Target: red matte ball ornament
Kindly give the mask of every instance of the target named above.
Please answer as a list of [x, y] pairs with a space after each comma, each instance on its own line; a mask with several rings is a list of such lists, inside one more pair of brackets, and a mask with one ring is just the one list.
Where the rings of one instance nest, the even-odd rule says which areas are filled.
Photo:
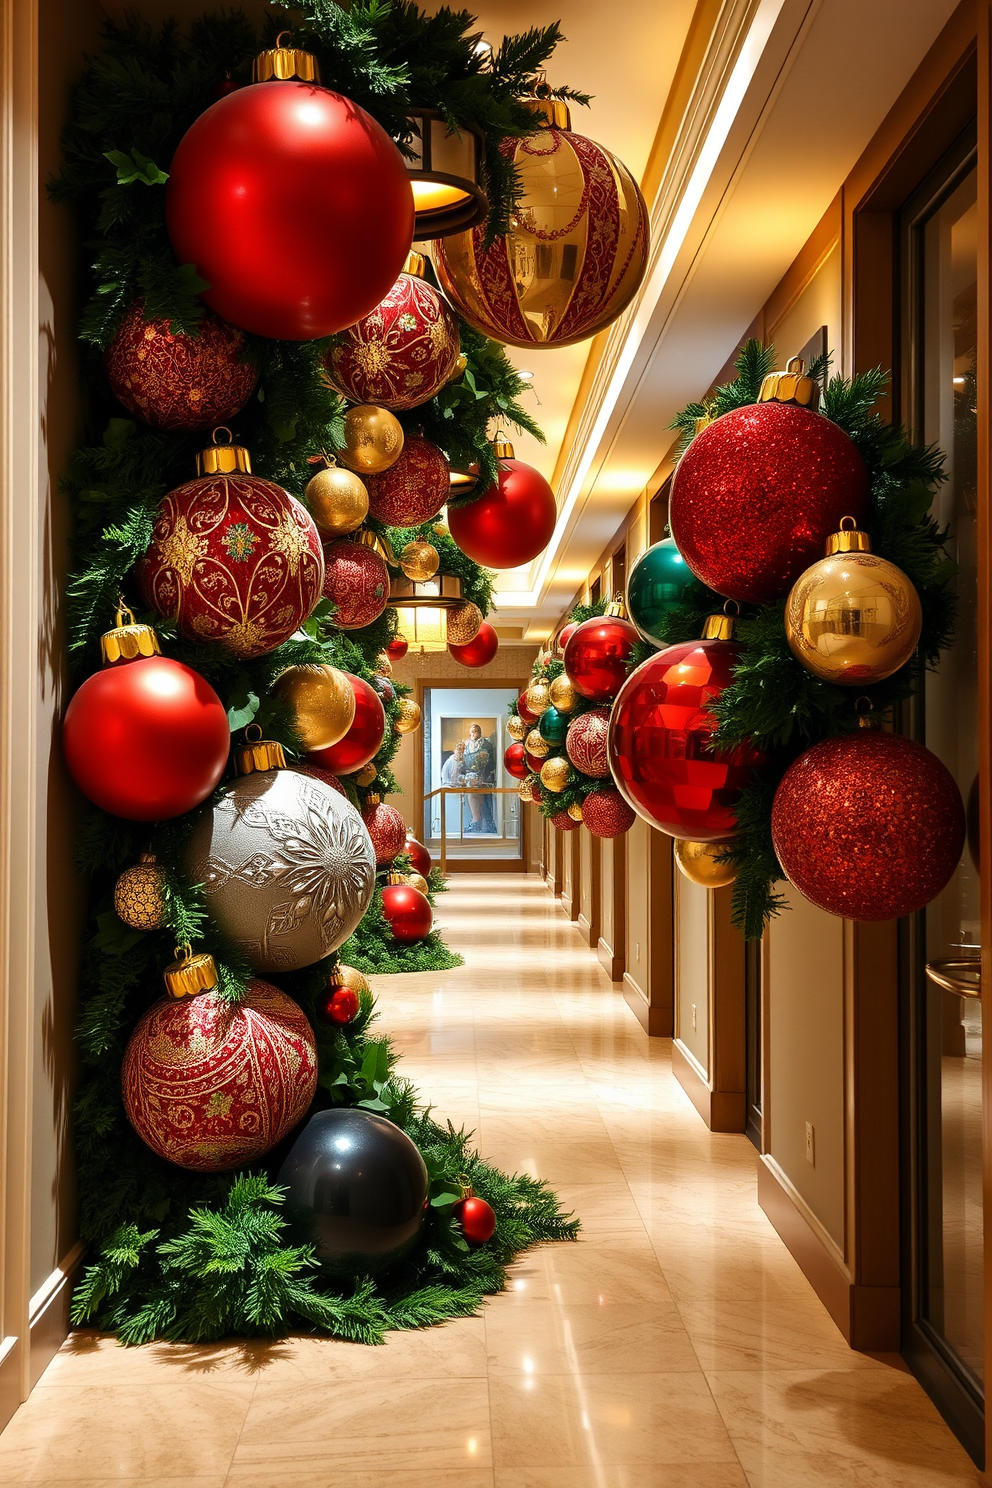
[[381, 473], [365, 475], [363, 479], [368, 493], [370, 515], [378, 521], [402, 528], [416, 527], [433, 520], [442, 510], [450, 492], [450, 470], [447, 460], [438, 446], [419, 433], [409, 433], [405, 437], [402, 451], [390, 467]]
[[579, 694], [590, 701], [601, 704], [612, 702], [627, 678], [630, 662], [639, 638], [636, 630], [626, 617], [620, 598], [610, 603], [604, 616], [591, 618], [577, 626], [566, 646], [563, 663], [566, 676]]
[[391, 661], [396, 661], [401, 660], [407, 655], [409, 648], [409, 643], [406, 637], [400, 634], [396, 634], [387, 644], [385, 648], [386, 653]]
[[499, 647], [498, 635], [492, 625], [484, 620], [477, 634], [471, 641], [463, 645], [448, 644], [449, 654], [460, 664], [468, 668], [477, 669], [485, 666], [495, 658]]
[[410, 857], [412, 870], [419, 873], [426, 878], [432, 869], [432, 862], [430, 854], [426, 847], [407, 833], [404, 849]]
[[413, 943], [422, 940], [429, 934], [433, 924], [433, 914], [429, 900], [422, 892], [406, 884], [386, 885], [382, 892], [382, 908], [394, 939], [403, 943]]
[[[208, 286], [201, 298], [220, 315], [240, 328], [275, 340], [304, 341], [341, 332], [371, 312], [388, 293], [402, 269], [412, 241], [414, 210], [410, 179], [398, 149], [380, 125], [354, 102], [313, 82], [298, 79], [261, 81], [222, 98], [195, 119], [172, 157], [166, 194], [166, 219], [172, 246], [180, 264], [192, 264]], [[270, 52], [257, 60], [257, 74], [272, 76], [263, 69]]]
[[716, 726], [710, 705], [731, 681], [740, 650], [731, 638], [732, 622], [720, 614], [707, 619], [702, 639], [676, 644], [656, 654], [631, 673], [612, 706], [608, 744], [611, 769], [615, 783], [631, 807], [651, 825], [672, 836], [692, 841], [721, 842], [732, 840], [737, 830], [734, 806], [763, 756], [753, 744], [741, 744], [732, 750], [714, 753], [710, 742]]
[[232, 419], [251, 397], [258, 379], [258, 367], [244, 358], [246, 339], [242, 332], [206, 311], [194, 332], [172, 332], [169, 319], [146, 321], [143, 302], [137, 300], [118, 327], [104, 354], [104, 366], [112, 392], [129, 412], [153, 428], [171, 431], [191, 431], [211, 428]]
[[805, 898], [827, 912], [850, 920], [888, 920], [911, 914], [924, 907], [946, 887], [958, 864], [965, 842], [965, 812], [956, 782], [939, 758], [914, 740], [864, 727], [844, 737], [825, 739], [801, 754], [786, 771], [776, 791], [771, 814], [772, 841], [786, 875]]
[[[523, 744], [519, 742], [514, 742], [508, 746], [504, 754], [504, 767], [511, 776], [523, 781], [531, 771], [532, 767], [528, 766], [526, 753]], [[540, 761], [537, 767], [540, 768]]]
[[346, 673], [354, 691], [356, 706], [354, 721], [347, 734], [335, 744], [324, 749], [307, 754], [307, 762], [318, 766], [336, 775], [350, 775], [370, 763], [381, 747], [385, 736], [386, 718], [382, 703], [372, 687], [362, 679]]
[[618, 790], [609, 787], [596, 790], [587, 794], [582, 801], [582, 821], [594, 836], [604, 839], [614, 838], [629, 832], [637, 816]]
[[359, 542], [344, 540], [328, 545], [324, 550], [326, 569], [323, 593], [337, 608], [330, 622], [341, 630], [361, 629], [371, 624], [383, 614], [388, 602], [390, 582], [388, 569], [385, 561], [376, 549]]
[[356, 992], [349, 987], [332, 985], [318, 998], [316, 1006], [317, 1016], [326, 1024], [334, 1026], [346, 1026], [355, 1020], [360, 1010], [360, 1000]]
[[363, 820], [371, 838], [376, 857], [377, 866], [388, 865], [404, 849], [406, 838], [406, 827], [401, 813], [393, 806], [382, 801], [378, 794], [372, 793], [367, 797], [365, 808], [362, 813]]
[[557, 518], [556, 502], [551, 486], [535, 468], [513, 457], [513, 445], [499, 441], [495, 444], [500, 466], [497, 481], [481, 494], [460, 506], [448, 506], [448, 525], [451, 536], [465, 554], [483, 566], [496, 569], [514, 568], [528, 563], [542, 552], [553, 536]]
[[467, 1195], [454, 1208], [454, 1214], [461, 1226], [466, 1240], [471, 1244], [477, 1245], [485, 1243], [492, 1238], [496, 1227], [496, 1214], [487, 1201], [475, 1195], [469, 1187]]
[[63, 722], [62, 747], [70, 775], [86, 797], [106, 812], [131, 821], [156, 821], [184, 815], [202, 803], [221, 781], [228, 763], [230, 736], [226, 710], [212, 687], [195, 670], [159, 654], [158, 639], [151, 627], [136, 625], [130, 610], [120, 608], [117, 627], [101, 639], [105, 666], [84, 681], [71, 700]]
[[552, 826], [563, 832], [571, 832], [577, 830], [581, 824], [580, 821], [570, 816], [567, 810], [563, 810], [553, 815], [550, 819]]

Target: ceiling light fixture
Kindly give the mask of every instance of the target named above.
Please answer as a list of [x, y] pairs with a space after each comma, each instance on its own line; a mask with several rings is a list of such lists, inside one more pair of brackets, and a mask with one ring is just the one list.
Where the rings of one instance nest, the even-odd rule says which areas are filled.
[[412, 183], [416, 216], [414, 241], [429, 240], [468, 230], [484, 220], [489, 210], [488, 200], [481, 185], [481, 169], [484, 145], [483, 132], [467, 125], [453, 131], [439, 111], [425, 107], [413, 110], [407, 117], [412, 136], [408, 143], [414, 154], [403, 157]]

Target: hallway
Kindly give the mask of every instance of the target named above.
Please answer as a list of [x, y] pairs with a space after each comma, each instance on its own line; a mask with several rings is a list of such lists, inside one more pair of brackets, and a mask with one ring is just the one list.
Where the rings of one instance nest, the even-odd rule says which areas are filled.
[[480, 1148], [496, 1163], [547, 1178], [583, 1222], [580, 1241], [530, 1252], [515, 1266], [511, 1292], [490, 1301], [482, 1315], [418, 1334], [393, 1334], [382, 1350], [303, 1338], [265, 1344], [127, 1349], [91, 1334], [73, 1335], [0, 1439], [0, 1482], [97, 1488], [124, 1483], [153, 1488], [371, 1488], [389, 1480], [401, 1488], [931, 1488], [977, 1482], [970, 1460], [899, 1360], [850, 1352], [755, 1201], [755, 1151], [744, 1137], [709, 1134], [671, 1074], [668, 1041], [649, 1039], [539, 878], [455, 875], [438, 911], [446, 939], [467, 958], [459, 971], [378, 979], [381, 1020], [404, 1055], [403, 1069], [440, 1115], [476, 1128]]

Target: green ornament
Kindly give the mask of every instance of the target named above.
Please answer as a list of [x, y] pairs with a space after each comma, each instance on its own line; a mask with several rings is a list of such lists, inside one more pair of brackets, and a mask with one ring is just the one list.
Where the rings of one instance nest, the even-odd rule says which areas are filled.
[[658, 648], [669, 644], [660, 634], [660, 629], [667, 615], [683, 601], [686, 590], [695, 577], [683, 558], [673, 538], [667, 537], [652, 546], [634, 562], [627, 581], [627, 608], [630, 619], [643, 639]]
[[541, 715], [538, 726], [542, 737], [551, 745], [560, 745], [564, 743], [571, 717], [552, 706]]

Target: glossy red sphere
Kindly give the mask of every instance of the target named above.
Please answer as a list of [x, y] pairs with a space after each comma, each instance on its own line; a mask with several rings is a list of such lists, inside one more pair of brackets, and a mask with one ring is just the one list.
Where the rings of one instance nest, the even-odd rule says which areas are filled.
[[426, 878], [429, 874], [433, 865], [430, 854], [426, 847], [407, 833], [404, 850], [410, 857], [412, 870], [419, 873]]
[[628, 674], [629, 664], [638, 640], [637, 632], [630, 622], [618, 616], [592, 617], [576, 627], [566, 646], [563, 662], [566, 675], [580, 695], [596, 703], [611, 702], [622, 686]]
[[394, 939], [406, 944], [422, 940], [429, 934], [433, 923], [433, 914], [428, 898], [419, 890], [407, 884], [386, 885], [382, 892], [382, 908]]
[[517, 714], [523, 722], [529, 725], [537, 724], [539, 720], [539, 715], [534, 713], [527, 705], [526, 698], [526, 690], [519, 695], [517, 702], [516, 709]]
[[531, 771], [527, 763], [527, 757], [522, 743], [514, 742], [508, 746], [504, 754], [504, 768], [513, 778], [524, 780]]
[[461, 1225], [465, 1238], [472, 1244], [482, 1244], [491, 1239], [496, 1227], [496, 1214], [486, 1200], [474, 1195], [461, 1200], [455, 1207], [454, 1212]]
[[152, 821], [184, 815], [205, 800], [221, 781], [228, 762], [230, 735], [226, 710], [212, 687], [195, 670], [165, 656], [155, 656], [109, 666], [87, 678], [70, 701], [63, 724], [63, 750], [70, 774], [81, 791], [103, 811], [132, 821]]
[[351, 674], [347, 674], [355, 696], [356, 708], [354, 720], [347, 734], [335, 744], [324, 749], [311, 752], [307, 757], [309, 761], [337, 775], [352, 774], [371, 762], [381, 747], [385, 736], [386, 720], [384, 709], [378, 695], [367, 682]]
[[386, 653], [392, 661], [402, 660], [406, 656], [409, 649], [409, 643], [406, 637], [398, 633], [385, 647]]
[[348, 987], [331, 987], [321, 994], [317, 1001], [316, 1007], [317, 1015], [324, 1023], [339, 1026], [347, 1026], [357, 1017], [360, 1007], [360, 1000], [358, 994]]
[[528, 773], [539, 774], [544, 762], [544, 757], [540, 757], [533, 755], [525, 750], [524, 757]]
[[499, 648], [498, 636], [492, 625], [483, 620], [477, 635], [471, 641], [463, 645], [449, 644], [447, 649], [452, 657], [463, 666], [475, 669], [483, 667], [493, 660]]
[[568, 623], [562, 628], [557, 637], [556, 644], [558, 651], [563, 653], [565, 647], [569, 639], [576, 629], [579, 622], [572, 622]]
[[514, 568], [529, 562], [544, 550], [554, 533], [557, 515], [554, 493], [545, 478], [529, 464], [515, 459], [500, 460], [498, 480], [479, 496], [463, 506], [448, 507], [448, 525], [451, 536], [462, 551], [481, 565], [496, 569]]
[[201, 296], [212, 309], [238, 327], [275, 340], [307, 340], [340, 332], [368, 314], [388, 293], [402, 269], [412, 240], [414, 212], [410, 180], [399, 152], [382, 127], [358, 105], [331, 90], [299, 81], [271, 81], [243, 88], [217, 101], [195, 120], [181, 141], [170, 164], [166, 200], [167, 229], [180, 264], [192, 263], [209, 286]]
[[734, 806], [762, 756], [754, 746], [744, 745], [718, 755], [711, 750], [710, 741], [716, 725], [709, 705], [731, 681], [740, 650], [733, 641], [703, 638], [666, 648], [634, 670], [621, 690], [612, 709], [608, 742], [611, 769], [615, 783], [631, 807], [651, 825], [675, 837], [704, 842], [729, 841], [737, 831]]

